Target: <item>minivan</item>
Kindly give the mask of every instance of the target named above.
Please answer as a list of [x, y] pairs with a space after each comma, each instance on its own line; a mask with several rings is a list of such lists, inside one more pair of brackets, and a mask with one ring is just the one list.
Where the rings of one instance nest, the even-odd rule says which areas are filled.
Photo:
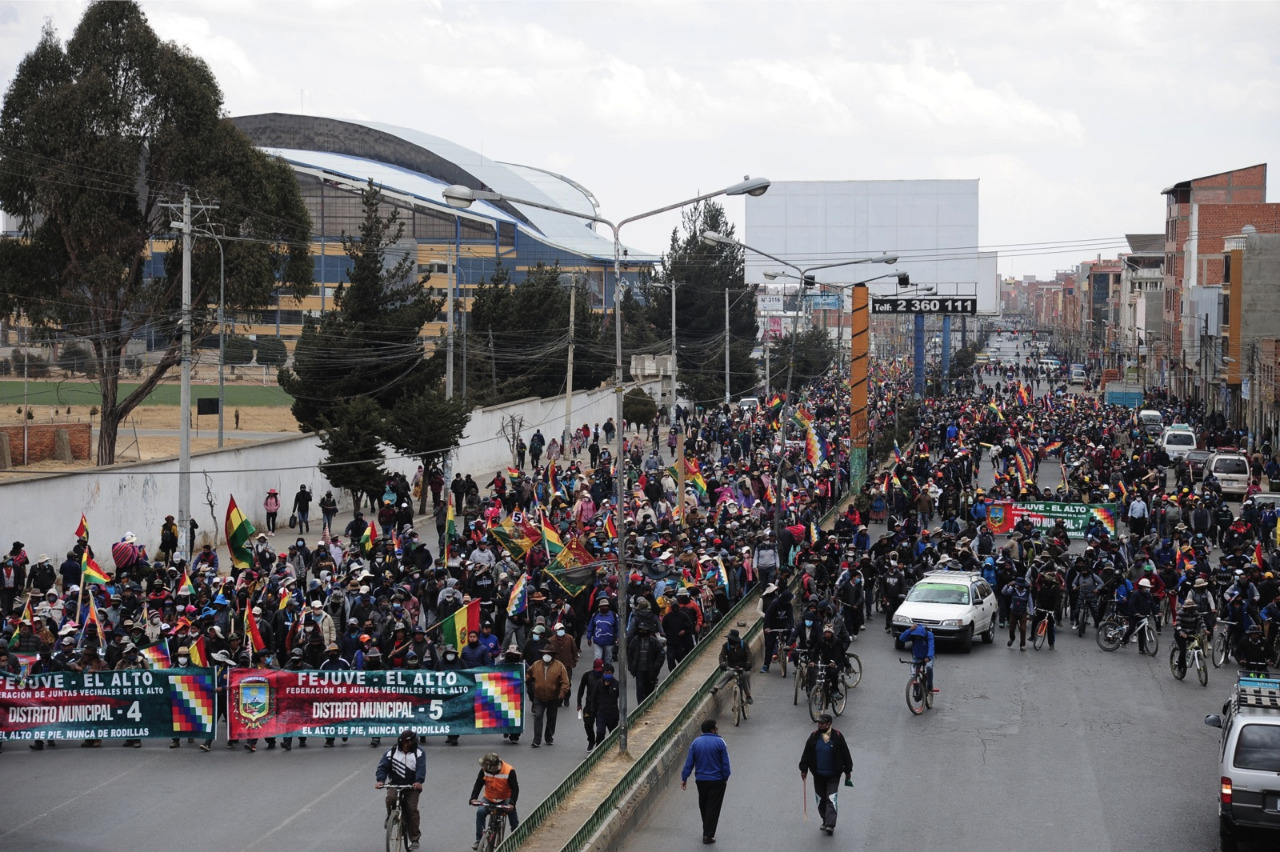
[[1235, 850], [1243, 832], [1268, 833], [1269, 844], [1257, 848], [1275, 848], [1280, 842], [1280, 678], [1241, 671], [1229, 700], [1223, 705], [1222, 713], [1205, 716], [1205, 725], [1221, 729], [1219, 768], [1219, 834], [1223, 852]]
[[1171, 427], [1165, 429], [1160, 439], [1160, 445], [1171, 461], [1178, 461], [1185, 457], [1187, 453], [1196, 448], [1197, 444], [1195, 433], [1188, 429]]
[[1143, 432], [1149, 436], [1155, 437], [1160, 435], [1164, 428], [1163, 421], [1163, 417], [1159, 411], [1151, 410], [1140, 410], [1137, 417], [1139, 426]]
[[1250, 482], [1250, 473], [1248, 460], [1244, 455], [1236, 451], [1221, 451], [1213, 453], [1206, 462], [1204, 477], [1211, 473], [1218, 479], [1222, 493], [1244, 496]]

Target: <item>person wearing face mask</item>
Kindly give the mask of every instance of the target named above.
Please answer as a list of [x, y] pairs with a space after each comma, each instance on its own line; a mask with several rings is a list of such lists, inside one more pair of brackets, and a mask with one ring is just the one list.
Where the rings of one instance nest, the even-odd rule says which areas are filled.
[[594, 726], [594, 732], [589, 732], [588, 752], [601, 743], [618, 724], [620, 716], [620, 688], [615, 676], [614, 664], [602, 664], [600, 675], [590, 684], [584, 711], [584, 721], [591, 720]]
[[[286, 671], [304, 671], [314, 668], [306, 660], [302, 647], [296, 647], [290, 653], [288, 661], [281, 667]], [[280, 743], [284, 751], [292, 751], [292, 736], [285, 736]], [[299, 748], [306, 748], [307, 737], [299, 737]], [[365, 669], [381, 667], [379, 666], [371, 666], [368, 660], [366, 660]]]
[[840, 774], [844, 774], [847, 785], [851, 786], [852, 760], [850, 750], [842, 733], [832, 727], [832, 717], [824, 712], [819, 717], [817, 729], [807, 738], [799, 764], [800, 775], [804, 780], [811, 771], [814, 776], [814, 790], [818, 803], [818, 809], [822, 822], [820, 826], [829, 836], [833, 834], [837, 817], [836, 804]]
[[[579, 658], [579, 650], [572, 636], [569, 636], [564, 624], [558, 622], [553, 626], [554, 634], [546, 644], [553, 649], [552, 654], [564, 667], [571, 682], [573, 673]], [[563, 706], [569, 706], [569, 697], [566, 693]]]
[[[441, 650], [437, 671], [458, 671], [466, 668], [456, 649], [450, 644], [445, 644]], [[459, 742], [459, 735], [449, 735], [446, 739], [446, 745], [457, 746]]]
[[547, 746], [553, 746], [558, 709], [571, 690], [571, 682], [564, 665], [555, 658], [552, 647], [548, 645], [541, 649], [541, 657], [528, 667], [526, 684], [534, 715], [532, 748], [539, 748], [543, 738], [544, 720]]
[[602, 679], [604, 664], [602, 660], [595, 660], [592, 667], [585, 672], [580, 679], [577, 691], [577, 709], [582, 719], [588, 742], [587, 751], [591, 752], [596, 745], [595, 726], [595, 710], [583, 702], [589, 698], [592, 689]]
[[[760, 672], [768, 673], [771, 663], [779, 653], [786, 653], [785, 647], [794, 625], [794, 618], [792, 604], [793, 594], [788, 590], [782, 590], [768, 606], [764, 615], [765, 640], [764, 659]], [[780, 639], [784, 647], [779, 648]]]
[[[219, 721], [227, 719], [227, 705], [229, 670], [236, 667], [234, 662], [227, 658], [223, 659], [224, 654], [211, 659], [214, 670], [214, 681]], [[176, 668], [185, 668], [191, 665], [188, 646], [178, 647], [174, 662]], [[212, 731], [199, 747], [201, 752], [207, 752], [211, 750], [214, 737]], [[173, 738], [168, 748], [172, 749], [180, 747], [180, 738]], [[239, 740], [228, 740], [227, 749], [233, 749]], [[214, 731], [219, 727], [215, 722]]]
[[669, 669], [674, 669], [693, 649], [695, 642], [695, 634], [696, 628], [693, 620], [684, 608], [674, 605], [674, 594], [671, 594], [672, 603], [661, 620], [662, 631], [667, 640], [666, 652]]

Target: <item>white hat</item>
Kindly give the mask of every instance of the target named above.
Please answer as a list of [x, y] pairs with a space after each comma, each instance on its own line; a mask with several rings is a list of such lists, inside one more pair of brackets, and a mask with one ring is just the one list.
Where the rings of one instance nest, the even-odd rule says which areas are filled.
[[132, 543], [136, 542], [136, 538], [135, 534], [131, 531], [127, 531], [124, 536], [122, 540], [125, 543]]
[[311, 607], [314, 609], [322, 608], [323, 605], [321, 601], [317, 600], [313, 600], [311, 603]]

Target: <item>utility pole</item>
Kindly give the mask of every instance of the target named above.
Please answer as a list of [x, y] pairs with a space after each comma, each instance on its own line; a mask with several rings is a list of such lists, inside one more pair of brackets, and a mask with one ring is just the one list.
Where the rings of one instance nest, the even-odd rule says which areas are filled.
[[724, 372], [725, 378], [724, 403], [726, 407], [730, 404], [731, 387], [730, 382], [730, 338], [729, 291], [726, 286], [725, 295], [725, 314]]
[[677, 345], [676, 304], [676, 293], [677, 283], [673, 281], [670, 285], [671, 291], [671, 353], [670, 357], [671, 405], [670, 417], [672, 427], [676, 424], [677, 414]]
[[564, 424], [561, 441], [562, 457], [567, 455], [570, 438], [569, 433], [571, 425], [574, 373], [576, 298], [576, 280], [570, 289], [569, 326], [569, 332]]
[[770, 342], [767, 332], [764, 337], [765, 384], [765, 395], [766, 401], [772, 397], [771, 384], [771, 369], [770, 358], [771, 340]]
[[452, 399], [454, 394], [454, 294], [457, 280], [457, 253], [455, 249], [446, 302], [447, 327], [446, 374], [446, 399]]
[[[184, 193], [181, 206], [182, 222], [171, 222], [171, 226], [182, 233], [182, 252], [181, 333], [180, 441], [178, 493], [178, 524], [185, 546], [184, 553], [189, 556], [193, 540], [191, 528], [190, 493], [190, 457], [192, 330], [192, 301], [191, 256], [193, 241], [192, 210], [216, 209], [216, 206], [192, 205], [189, 193]], [[164, 206], [177, 210], [178, 205], [169, 204]]]

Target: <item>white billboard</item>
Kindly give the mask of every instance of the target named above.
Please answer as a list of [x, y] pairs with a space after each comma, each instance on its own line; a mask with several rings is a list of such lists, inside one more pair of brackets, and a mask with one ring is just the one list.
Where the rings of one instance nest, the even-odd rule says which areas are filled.
[[784, 310], [783, 303], [783, 296], [780, 294], [775, 295], [765, 294], [757, 294], [757, 312], [761, 314], [772, 312], [780, 312]]
[[[745, 243], [803, 268], [887, 253], [899, 255], [899, 261], [890, 268], [865, 263], [815, 272], [818, 282], [838, 284], [858, 281], [892, 270], [909, 274], [913, 285], [934, 285], [940, 295], [977, 296], [979, 313], [996, 314], [999, 310], [999, 292], [994, 253], [980, 252], [978, 180], [912, 180], [904, 181], [774, 181], [766, 195], [746, 198]], [[764, 272], [780, 268], [775, 263], [748, 250], [745, 259], [746, 282], [764, 283]], [[871, 285], [873, 295], [887, 295], [897, 289], [893, 281]]]

